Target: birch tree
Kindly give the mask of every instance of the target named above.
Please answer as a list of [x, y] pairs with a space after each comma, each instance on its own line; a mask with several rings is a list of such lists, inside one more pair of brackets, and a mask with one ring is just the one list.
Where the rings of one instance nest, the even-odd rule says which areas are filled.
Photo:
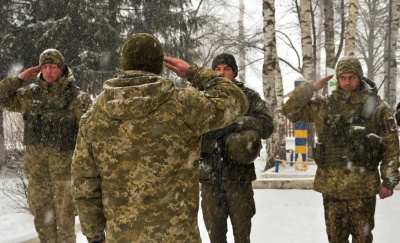
[[[315, 65], [316, 69], [315, 73], [316, 77], [317, 78], [321, 77], [321, 53], [322, 47], [323, 29], [323, 1], [319, 1], [317, 0], [316, 2], [317, 4], [316, 5], [320, 13], [319, 18], [318, 16], [317, 27], [318, 33], [314, 36], [316, 36], [315, 43], [316, 47], [314, 48], [316, 49], [315, 56]], [[325, 68], [325, 63], [324, 66]]]
[[[326, 62], [326, 66], [330, 68], [334, 69], [337, 61], [340, 54], [342, 45], [342, 41], [341, 40], [338, 49], [339, 49], [337, 53], [336, 54], [335, 35], [335, 14], [333, 2], [330, 0], [324, 0], [324, 4], [323, 8], [324, 12], [324, 18], [325, 40]], [[342, 24], [342, 29], [344, 29], [343, 19], [345, 15], [341, 14]], [[340, 32], [343, 33], [343, 31]], [[342, 40], [342, 38], [339, 39]]]
[[347, 56], [354, 56], [356, 41], [357, 26], [358, 12], [359, 4], [359, 0], [350, 0], [349, 3], [349, 13], [345, 37], [345, 50], [344, 54]]
[[[323, 2], [324, 22], [324, 27], [325, 33], [324, 31], [325, 39], [325, 46], [324, 44], [326, 55], [326, 67], [329, 68], [334, 69], [334, 67], [336, 63], [335, 42], [335, 38], [334, 17], [333, 5], [332, 1], [328, 0], [324, 0]], [[327, 94], [327, 89], [326, 86], [323, 90], [323, 94]]]
[[313, 63], [313, 47], [312, 43], [311, 20], [311, 0], [300, 0], [300, 18], [301, 40], [302, 54], [303, 68], [302, 72], [305, 80], [309, 81], [313, 81], [315, 78], [315, 69]]
[[398, 36], [399, 31], [400, 19], [400, 1], [399, 0], [395, 1], [391, 1], [388, 7], [389, 9], [388, 34], [386, 35], [385, 44], [384, 69], [386, 82], [385, 87], [386, 100], [393, 109], [395, 109], [397, 104], [396, 103], [397, 97], [396, 93], [397, 77], [397, 65], [396, 56]]
[[0, 110], [0, 170], [5, 161], [6, 155], [5, 142], [3, 120], [3, 110]]
[[[316, 79], [314, 61], [314, 57], [313, 55], [314, 51], [312, 39], [311, 18], [311, 0], [300, 0], [299, 13], [300, 11], [300, 20], [299, 18], [301, 33], [302, 60], [303, 63], [302, 68], [302, 72], [303, 76], [306, 81], [313, 81]], [[314, 142], [314, 129], [310, 123], [308, 126], [308, 134], [307, 145], [308, 149], [307, 153], [309, 157], [312, 157], [312, 149]]]
[[275, 158], [286, 159], [285, 142], [285, 120], [282, 112], [283, 98], [283, 90], [282, 79], [277, 55], [276, 44], [275, 19], [275, 0], [263, 0], [263, 19], [264, 25], [263, 29], [264, 39], [264, 50], [263, 79], [263, 89], [266, 101], [272, 113], [275, 127], [273, 134], [267, 141], [267, 148], [266, 169], [267, 169], [273, 166], [275, 162]]
[[239, 30], [238, 39], [239, 47], [238, 45], [239, 51], [238, 49], [239, 55], [239, 70], [243, 70], [239, 73], [239, 81], [240, 81], [246, 84], [246, 74], [245, 70], [246, 62], [246, 51], [244, 43], [245, 36], [244, 33], [244, 10], [245, 8], [243, 0], [239, 0], [239, 19], [238, 24]]

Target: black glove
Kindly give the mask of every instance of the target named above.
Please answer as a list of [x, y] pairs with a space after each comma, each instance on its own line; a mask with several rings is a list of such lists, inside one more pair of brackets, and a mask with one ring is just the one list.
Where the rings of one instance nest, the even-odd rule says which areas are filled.
[[237, 124], [235, 132], [239, 132], [245, 130], [253, 130], [257, 132], [258, 134], [262, 134], [262, 121], [259, 119], [254, 117], [248, 116], [241, 116], [235, 123]]
[[212, 139], [218, 139], [222, 137], [230, 134], [234, 132], [235, 132], [237, 125], [236, 123], [232, 123], [232, 124], [220, 129], [211, 131], [206, 134], [206, 136], [211, 138]]

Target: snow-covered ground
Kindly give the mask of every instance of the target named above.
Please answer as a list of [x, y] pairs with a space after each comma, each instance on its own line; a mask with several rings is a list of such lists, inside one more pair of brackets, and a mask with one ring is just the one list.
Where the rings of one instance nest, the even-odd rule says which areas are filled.
[[[256, 208], [257, 212], [252, 221], [253, 224], [251, 236], [251, 242], [256, 243], [327, 243], [323, 211], [322, 198], [320, 194], [311, 190], [304, 190], [254, 189], [255, 194]], [[24, 242], [37, 236], [33, 224], [33, 218], [29, 213], [19, 210], [14, 209], [12, 204], [8, 198], [3, 195], [0, 190], [0, 243], [13, 243]], [[375, 243], [395, 243], [400, 242], [400, 191], [396, 190], [393, 196], [387, 199], [383, 200], [378, 199], [375, 218], [375, 228], [373, 231]], [[202, 217], [202, 213], [200, 208], [198, 220], [203, 243], [209, 243], [208, 237]], [[255, 161], [257, 176], [263, 173], [264, 165], [264, 150], [262, 150], [261, 157]], [[87, 242], [81, 232], [77, 232], [77, 243]], [[228, 229], [228, 243], [234, 242], [231, 228]], [[2, 181], [11, 179], [1, 178]]]
[[[323, 214], [322, 198], [320, 194], [311, 190], [288, 190], [266, 189], [255, 189], [255, 196], [257, 212], [252, 221], [253, 223], [251, 238], [251, 242], [256, 243], [327, 243]], [[400, 214], [400, 191], [396, 191], [394, 195], [390, 198], [383, 200], [378, 199], [375, 219], [376, 226], [373, 232], [375, 243], [395, 243], [399, 242], [400, 236], [400, 228], [399, 224]], [[36, 234], [33, 224], [33, 217], [27, 213], [18, 213], [3, 206], [3, 198], [0, 198], [2, 206], [0, 212], [0, 242], [5, 243], [16, 243], [35, 238]], [[199, 215], [199, 225], [203, 242], [208, 243], [209, 241], [200, 210]], [[87, 242], [85, 238], [80, 231], [77, 235], [77, 243]], [[231, 229], [229, 229], [228, 236], [228, 242], [234, 242]]]

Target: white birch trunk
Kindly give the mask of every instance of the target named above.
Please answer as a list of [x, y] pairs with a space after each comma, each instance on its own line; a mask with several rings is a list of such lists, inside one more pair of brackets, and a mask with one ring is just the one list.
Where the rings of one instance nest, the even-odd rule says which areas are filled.
[[313, 81], [315, 78], [315, 71], [313, 65], [313, 50], [312, 46], [311, 23], [311, 17], [310, 0], [300, 0], [300, 17], [301, 39], [302, 51], [303, 69], [302, 73], [306, 81]]
[[[301, 38], [302, 52], [303, 68], [302, 72], [303, 76], [306, 81], [313, 81], [316, 79], [315, 74], [315, 68], [313, 64], [313, 49], [311, 29], [311, 0], [300, 0], [300, 18]], [[309, 123], [308, 127], [307, 152], [307, 157], [313, 157], [312, 149], [314, 142], [314, 131], [313, 127]]]
[[354, 56], [355, 49], [356, 43], [357, 23], [358, 15], [359, 4], [359, 0], [350, 0], [349, 3], [349, 14], [346, 31], [345, 38], [345, 56]]
[[265, 99], [273, 116], [275, 128], [271, 138], [267, 139], [267, 145], [266, 168], [269, 168], [273, 166], [276, 158], [286, 159], [285, 142], [285, 120], [282, 113], [283, 95], [282, 77], [280, 72], [279, 63], [277, 55], [276, 44], [275, 21], [275, 0], [263, 0], [263, 17], [264, 25], [263, 29], [264, 37], [264, 50], [263, 81], [263, 88]]
[[335, 42], [334, 21], [334, 17], [333, 4], [331, 0], [324, 0], [324, 18], [325, 40], [326, 62], [326, 66], [330, 68], [335, 68]]
[[2, 166], [5, 162], [6, 155], [5, 140], [4, 132], [4, 128], [3, 124], [4, 124], [3, 114], [3, 110], [1, 108], [0, 113], [0, 168], [2, 168]]
[[384, 67], [386, 80], [385, 89], [385, 93], [386, 99], [390, 106], [394, 109], [396, 108], [397, 102], [396, 88], [397, 84], [397, 64], [396, 59], [397, 43], [400, 24], [400, 0], [392, 0], [391, 12], [392, 16], [391, 18], [391, 22], [388, 27], [388, 32], [386, 40], [385, 49]]
[[319, 12], [321, 13], [318, 19], [318, 23], [317, 28], [319, 34], [315, 35], [317, 36], [316, 43], [317, 47], [316, 45], [316, 71], [315, 73], [317, 78], [321, 77], [321, 51], [322, 47], [323, 29], [323, 20], [324, 22], [323, 15], [323, 2], [321, 2], [319, 6]]
[[239, 30], [238, 40], [239, 46], [239, 67], [238, 67], [240, 71], [239, 74], [239, 81], [240, 81], [246, 84], [246, 74], [245, 70], [246, 64], [245, 60], [246, 56], [245, 57], [246, 52], [244, 44], [244, 17], [244, 11], [245, 7], [244, 4], [244, 0], [239, 0], [239, 22], [238, 20]]

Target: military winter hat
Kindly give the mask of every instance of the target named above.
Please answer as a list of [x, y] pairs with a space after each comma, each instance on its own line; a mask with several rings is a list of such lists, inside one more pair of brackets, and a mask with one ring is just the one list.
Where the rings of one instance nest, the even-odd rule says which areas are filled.
[[62, 68], [64, 67], [64, 58], [62, 54], [57, 50], [55, 49], [47, 49], [40, 54], [39, 63], [40, 66], [44, 64], [50, 63], [51, 64], [55, 64]]
[[223, 53], [218, 55], [213, 59], [212, 64], [212, 69], [215, 70], [216, 66], [222, 63], [226, 64], [231, 67], [234, 73], [234, 77], [236, 77], [238, 73], [238, 67], [236, 63], [236, 61], [233, 55], [227, 53]]
[[156, 74], [161, 74], [163, 66], [164, 51], [162, 45], [157, 38], [151, 35], [144, 33], [132, 35], [124, 44], [122, 50], [122, 57], [121, 62], [123, 70], [138, 70], [150, 72]]
[[346, 57], [342, 57], [339, 61], [336, 68], [336, 78], [339, 78], [340, 75], [344, 73], [352, 73], [357, 75], [360, 79], [363, 78], [363, 72], [362, 67], [360, 62], [357, 58], [348, 56], [344, 56]]

